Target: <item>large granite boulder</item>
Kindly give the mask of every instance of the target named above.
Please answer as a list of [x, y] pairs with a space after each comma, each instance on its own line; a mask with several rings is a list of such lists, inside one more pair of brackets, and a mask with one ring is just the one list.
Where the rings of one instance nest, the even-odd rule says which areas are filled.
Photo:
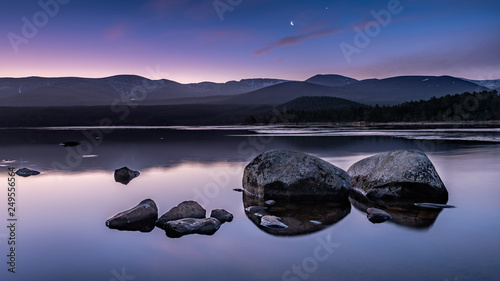
[[156, 222], [156, 226], [164, 230], [167, 222], [186, 218], [206, 218], [206, 210], [202, 207], [195, 201], [185, 201], [174, 207], [160, 217]]
[[243, 186], [245, 193], [262, 198], [270, 199], [289, 198], [298, 198], [303, 199], [314, 198], [314, 200], [346, 199], [350, 188], [351, 180], [348, 174], [341, 169], [327, 162], [316, 157], [301, 153], [284, 150], [273, 150], [261, 154], [251, 161], [244, 169], [243, 182]]
[[177, 238], [183, 236], [183, 235], [194, 234], [212, 235], [219, 229], [221, 224], [219, 220], [212, 218], [205, 218], [201, 219], [193, 218], [186, 218], [177, 220], [169, 221], [165, 223], [164, 228], [166, 235], [171, 238]]
[[106, 226], [112, 229], [135, 231], [148, 232], [152, 231], [155, 227], [155, 223], [158, 217], [158, 210], [156, 205], [154, 201], [150, 199], [147, 199], [142, 201], [136, 206], [130, 209], [117, 214], [111, 218], [106, 221]]
[[448, 198], [448, 193], [432, 163], [426, 155], [422, 152], [414, 150], [398, 150], [378, 154], [361, 160], [353, 164], [348, 170], [351, 180], [352, 188], [371, 198], [396, 199], [418, 199], [427, 202], [446, 202]]
[[116, 182], [119, 182], [125, 185], [126, 185], [133, 179], [139, 176], [140, 174], [140, 172], [131, 170], [130, 169], [126, 167], [122, 167], [122, 168], [115, 170], [114, 174], [114, 178]]

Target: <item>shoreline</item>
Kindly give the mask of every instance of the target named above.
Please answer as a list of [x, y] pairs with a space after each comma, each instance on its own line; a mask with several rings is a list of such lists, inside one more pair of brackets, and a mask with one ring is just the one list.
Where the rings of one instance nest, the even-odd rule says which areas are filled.
[[355, 127], [360, 128], [383, 127], [391, 126], [398, 127], [452, 127], [456, 126], [460, 127], [475, 126], [496, 126], [500, 127], [500, 120], [491, 120], [489, 121], [471, 121], [449, 122], [429, 122], [425, 121], [421, 122], [322, 122], [300, 123], [286, 123], [266, 124], [262, 123], [250, 124], [199, 125], [129, 125], [107, 126], [66, 125], [56, 126], [22, 126], [0, 127], [1, 130], [10, 129], [62, 129], [64, 128], [78, 130], [84, 130], [96, 128], [115, 129], [156, 129], [164, 128], [167, 129], [194, 128], [219, 128], [240, 127], [243, 129], [255, 127], [275, 127], [279, 126], [300, 127], [319, 127], [323, 126], [330, 127]]
[[[500, 125], [500, 120], [491, 120], [489, 121], [469, 121], [435, 122], [428, 121], [414, 122], [366, 122], [362, 121], [358, 122], [323, 122], [301, 123], [284, 123], [279, 125], [291, 125], [306, 126], [341, 126], [364, 127], [387, 126], [436, 126], [469, 125]], [[261, 125], [266, 126], [266, 124], [253, 124], [256, 125]], [[252, 124], [248, 126], [253, 126]]]

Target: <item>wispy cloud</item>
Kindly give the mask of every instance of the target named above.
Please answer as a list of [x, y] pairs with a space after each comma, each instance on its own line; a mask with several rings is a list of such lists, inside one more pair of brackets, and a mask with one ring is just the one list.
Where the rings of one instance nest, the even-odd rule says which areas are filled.
[[121, 23], [119, 24], [118, 24], [111, 26], [104, 30], [102, 34], [105, 40], [113, 42], [125, 36], [126, 32], [126, 25]]
[[253, 53], [255, 55], [259, 55], [264, 54], [273, 49], [285, 46], [295, 45], [303, 43], [306, 40], [311, 38], [320, 37], [328, 35], [339, 32], [336, 28], [324, 28], [317, 30], [310, 31], [295, 36], [291, 36], [282, 38], [275, 42], [271, 43], [268, 47], [260, 49]]

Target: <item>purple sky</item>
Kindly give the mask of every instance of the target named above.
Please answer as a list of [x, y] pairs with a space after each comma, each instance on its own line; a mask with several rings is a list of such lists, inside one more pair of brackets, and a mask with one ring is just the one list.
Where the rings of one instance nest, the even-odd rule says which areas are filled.
[[4, 1], [0, 13], [0, 50], [1, 58], [0, 77], [57, 76], [103, 77], [119, 74], [135, 74], [154, 79], [165, 78], [184, 83], [207, 81], [221, 82], [258, 77], [304, 80], [318, 73], [340, 74], [359, 79], [370, 78], [382, 78], [401, 75], [449, 75], [474, 79], [500, 79], [500, 1], [447, 1], [410, 0], [358, 1], [276, 0], [272, 1], [252, 0], [155, 0], [143, 1], [46, 0]]

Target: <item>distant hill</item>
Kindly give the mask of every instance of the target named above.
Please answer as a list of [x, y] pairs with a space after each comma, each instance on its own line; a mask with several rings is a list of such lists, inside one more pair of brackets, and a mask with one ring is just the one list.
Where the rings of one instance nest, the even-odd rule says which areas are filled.
[[201, 99], [187, 99], [182, 102], [189, 103], [209, 103], [232, 104], [261, 104], [274, 105], [281, 104], [296, 98], [304, 96], [325, 96], [341, 98], [365, 104], [371, 104], [390, 105], [415, 100], [429, 99], [434, 96], [439, 97], [449, 94], [460, 94], [466, 92], [476, 92], [487, 90], [487, 88], [456, 78], [448, 76], [402, 76], [384, 79], [369, 79], [342, 86], [332, 87], [315, 84], [307, 82], [292, 81], [279, 84], [248, 93], [215, 100]]
[[[174, 99], [221, 95], [234, 95], [248, 92], [285, 82], [287, 80], [271, 79], [244, 79], [240, 81], [231, 81], [224, 83], [217, 83], [207, 82], [187, 84], [183, 84], [164, 79], [158, 80], [151, 80], [140, 76], [130, 75], [120, 75], [104, 78], [83, 78], [73, 77], [51, 78], [34, 77], [22, 78], [0, 78], [0, 106], [87, 106], [110, 105], [118, 99], [122, 104], [131, 101], [143, 105], [169, 104], [165, 100]], [[140, 97], [147, 97], [142, 102], [136, 99]]]
[[218, 101], [218, 103], [225, 104], [255, 104], [278, 105], [303, 96], [334, 96], [337, 94], [334, 88], [305, 82], [292, 81], [279, 84], [248, 93], [231, 96], [223, 100]]
[[51, 78], [34, 77], [22, 78], [0, 78], [0, 106], [32, 107], [37, 106], [109, 106], [118, 104], [147, 106], [154, 105], [196, 104], [279, 105], [300, 97], [324, 96], [341, 98], [365, 104], [391, 105], [413, 100], [420, 100], [452, 94], [488, 90], [486, 86], [497, 85], [490, 81], [469, 81], [448, 76], [403, 76], [381, 79], [358, 80], [339, 75], [316, 75], [304, 81], [291, 81], [261, 78], [217, 83], [207, 82], [184, 84], [165, 79], [153, 80], [133, 75], [119, 75], [105, 78], [83, 78], [73, 77]]
[[318, 74], [306, 80], [305, 82], [307, 82], [319, 85], [332, 87], [345, 86], [358, 82], [358, 80], [340, 75], [332, 74]]
[[466, 92], [478, 92], [489, 89], [482, 86], [453, 77], [449, 76], [400, 76], [383, 79], [369, 79], [360, 81], [349, 86], [344, 86], [342, 90], [343, 94], [337, 96], [368, 104], [383, 104], [390, 105], [408, 101], [415, 101], [429, 99], [432, 97], [440, 97], [449, 94], [460, 94]]
[[206, 82], [186, 84], [191, 91], [204, 95], [202, 96], [227, 95], [232, 95], [245, 93], [286, 82], [288, 80], [256, 78], [258, 79], [243, 79], [239, 81], [229, 81], [225, 83], [220, 83]]

